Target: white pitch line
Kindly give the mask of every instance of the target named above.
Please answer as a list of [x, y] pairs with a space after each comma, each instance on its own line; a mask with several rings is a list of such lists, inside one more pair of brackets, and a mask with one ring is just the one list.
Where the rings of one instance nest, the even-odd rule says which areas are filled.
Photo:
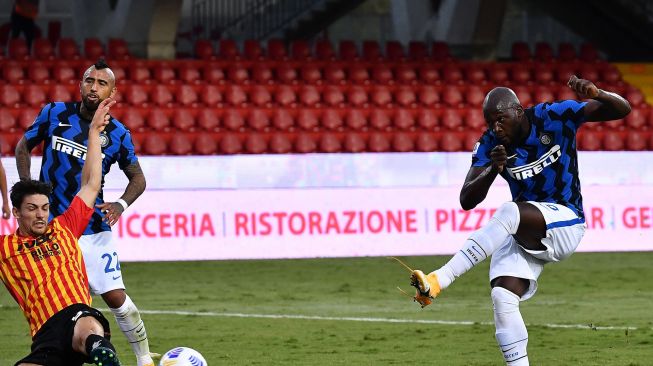
[[[161, 310], [138, 310], [141, 314], [164, 315], [197, 316], [240, 318], [280, 319], [315, 320], [340, 321], [367, 322], [392, 323], [423, 324], [454, 325], [464, 326], [479, 325], [494, 325], [494, 322], [454, 321], [440, 320], [418, 319], [377, 318], [371, 317], [340, 317], [320, 316], [302, 315], [280, 314], [262, 314], [240, 313], [197, 312], [183, 311]], [[549, 328], [576, 329], [609, 330], [634, 330], [638, 329], [637, 327], [623, 326], [596, 326], [592, 324], [558, 324], [549, 323], [545, 324], [526, 324], [529, 326], [539, 326]], [[109, 309], [98, 309], [102, 311], [109, 311]]]

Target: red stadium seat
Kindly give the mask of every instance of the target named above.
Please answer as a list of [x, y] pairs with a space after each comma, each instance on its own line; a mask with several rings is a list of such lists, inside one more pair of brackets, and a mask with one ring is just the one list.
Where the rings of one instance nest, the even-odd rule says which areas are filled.
[[297, 96], [293, 87], [286, 85], [281, 85], [276, 88], [274, 95], [274, 98], [277, 104], [283, 107], [296, 107], [297, 103]]
[[559, 88], [556, 96], [556, 100], [577, 100], [578, 98], [577, 94], [571, 89], [569, 88], [565, 85], [563, 85], [563, 86]]
[[202, 78], [201, 77], [200, 70], [196, 63], [185, 63], [180, 65], [177, 69], [178, 78], [181, 83], [187, 84], [200, 83]]
[[441, 151], [448, 152], [452, 152], [463, 151], [463, 135], [458, 132], [444, 132], [440, 137], [439, 147]]
[[408, 108], [413, 108], [417, 107], [417, 98], [415, 94], [414, 88], [409, 86], [400, 86], [395, 89], [394, 98], [395, 101], [398, 106]]
[[600, 76], [599, 69], [593, 64], [584, 64], [580, 66], [579, 73], [577, 76], [584, 79], [593, 81], [596, 80], [600, 80]]
[[242, 153], [243, 149], [243, 145], [241, 139], [236, 135], [232, 133], [229, 133], [222, 136], [219, 143], [219, 149], [221, 153], [229, 155]]
[[30, 51], [26, 41], [24, 38], [9, 38], [7, 49], [8, 49], [8, 58], [15, 60], [24, 60], [29, 59]]
[[545, 42], [537, 42], [535, 45], [534, 60], [537, 62], [550, 62], [554, 57], [553, 49], [549, 43]]
[[234, 109], [226, 109], [223, 116], [222, 125], [227, 129], [233, 131], [244, 131], [245, 127], [244, 112], [240, 110]]
[[205, 131], [218, 131], [220, 124], [220, 119], [218, 113], [214, 109], [208, 108], [203, 108], [198, 111], [196, 123], [197, 127]]
[[533, 97], [535, 103], [552, 102], [556, 99], [553, 93], [550, 89], [551, 88], [544, 87], [540, 87], [534, 90]]
[[362, 152], [366, 150], [366, 143], [364, 137], [360, 133], [353, 132], [345, 134], [343, 144], [343, 151], [351, 153], [358, 153]]
[[631, 112], [626, 116], [624, 120], [625, 124], [628, 129], [633, 129], [637, 130], [645, 128], [648, 124], [647, 119], [650, 112], [650, 108], [632, 108]]
[[131, 55], [126, 42], [124, 39], [113, 38], [109, 38], [107, 46], [108, 48], [108, 57], [112, 60], [121, 60], [130, 59]]
[[276, 129], [280, 131], [289, 131], [294, 129], [295, 119], [291, 110], [286, 109], [276, 108], [273, 113], [272, 120], [272, 126]]
[[313, 153], [317, 151], [317, 144], [314, 137], [307, 133], [300, 133], [295, 140], [294, 149], [297, 153]]
[[129, 77], [132, 82], [143, 83], [150, 83], [152, 80], [152, 75], [147, 65], [141, 62], [142, 63], [133, 63], [129, 68]]
[[422, 61], [429, 57], [429, 52], [427, 47], [424, 42], [414, 41], [410, 41], [408, 48], [409, 59], [416, 61]]
[[464, 70], [464, 77], [467, 82], [474, 85], [479, 85], [487, 82], [486, 76], [485, 72], [481, 66], [477, 64], [469, 64]]
[[164, 137], [160, 134], [154, 133], [148, 133], [143, 140], [141, 150], [144, 155], [164, 155], [168, 150], [168, 143]]
[[74, 84], [78, 83], [82, 76], [80, 74], [78, 77], [76, 70], [71, 65], [59, 62], [61, 63], [56, 64], [52, 69], [52, 77], [56, 83], [70, 84]]
[[343, 118], [343, 114], [340, 110], [334, 109], [327, 109], [323, 111], [320, 122], [320, 124], [322, 127], [328, 130], [342, 130], [344, 123]]
[[175, 108], [173, 114], [172, 120], [172, 124], [176, 131], [195, 131], [195, 123], [194, 110], [185, 108]]
[[501, 85], [506, 83], [509, 79], [509, 75], [506, 67], [498, 64], [493, 64], [488, 71], [488, 78], [490, 81], [492, 83]]
[[319, 151], [326, 153], [336, 153], [342, 151], [342, 143], [335, 134], [331, 133], [324, 133], [320, 135], [319, 144]]
[[628, 131], [626, 134], [625, 149], [632, 151], [639, 151], [648, 150], [649, 147], [647, 146], [649, 138], [650, 132], [632, 131]]
[[645, 97], [643, 93], [639, 90], [633, 87], [627, 91], [625, 95], [625, 99], [629, 102], [632, 107], [638, 107], [646, 104]]
[[452, 59], [449, 48], [448, 44], [445, 42], [437, 41], [432, 43], [431, 50], [431, 55], [432, 59], [444, 61]]
[[395, 68], [394, 74], [396, 79], [398, 83], [405, 84], [409, 84], [413, 85], [418, 83], [417, 72], [413, 66], [405, 65], [400, 65]]
[[357, 60], [359, 57], [357, 48], [354, 42], [348, 40], [344, 40], [339, 42], [339, 56], [341, 60], [351, 61], [352, 60]]
[[370, 99], [372, 103], [379, 107], [390, 107], [393, 101], [392, 98], [392, 94], [389, 88], [385, 86], [374, 86], [371, 91], [371, 95]]
[[517, 86], [513, 88], [513, 89], [522, 106], [527, 107], [533, 105], [533, 102], [531, 93], [531, 89], [530, 87], [522, 86]]
[[405, 152], [414, 151], [415, 147], [415, 143], [412, 137], [407, 133], [403, 132], [399, 132], [392, 135], [392, 147], [393, 151], [400, 152]]
[[624, 119], [616, 119], [618, 120], [613, 120], [601, 123], [601, 126], [604, 127], [609, 130], [614, 130], [614, 131], [618, 130], [622, 131], [625, 127], [625, 123]]
[[168, 146], [168, 151], [173, 155], [191, 155], [193, 152], [193, 142], [192, 135], [184, 133], [176, 133], [171, 135], [170, 140]]
[[414, 130], [416, 124], [415, 115], [412, 110], [402, 109], [397, 109], [394, 115], [393, 122], [394, 127], [400, 130]]
[[266, 86], [258, 85], [254, 85], [252, 89], [249, 90], [249, 99], [255, 106], [264, 107], [272, 107], [272, 95], [270, 90]]
[[473, 151], [474, 147], [479, 140], [482, 135], [482, 133], [477, 131], [468, 131], [464, 134], [463, 141], [463, 150], [465, 151], [469, 151], [469, 152]]
[[51, 87], [49, 91], [48, 98], [50, 101], [71, 102], [75, 100], [75, 99], [69, 88], [63, 85], [56, 84]]
[[442, 77], [445, 83], [449, 85], [459, 84], [463, 85], [464, 81], [462, 69], [454, 64], [450, 64], [443, 67], [442, 72]]
[[362, 44], [362, 55], [363, 60], [370, 61], [378, 61], [383, 59], [383, 54], [382, 54], [380, 46], [378, 42], [373, 40], [364, 40]]
[[341, 64], [334, 63], [330, 63], [324, 67], [324, 71], [323, 71], [325, 83], [336, 84], [342, 84], [346, 83], [346, 75], [344, 69]]
[[211, 134], [198, 134], [194, 144], [194, 150], [196, 154], [203, 155], [213, 155], [217, 154], [218, 150], [218, 146], [217, 139]]
[[250, 39], [246, 39], [243, 44], [243, 55], [245, 59], [252, 60], [256, 61], [264, 58], [264, 53], [262, 48], [258, 40]]
[[352, 64], [348, 69], [348, 80], [353, 83], [364, 84], [369, 84], [371, 78], [369, 73], [367, 69], [364, 65], [358, 64]]
[[29, 78], [32, 82], [40, 84], [45, 84], [50, 83], [52, 79], [51, 80], [50, 72], [47, 66], [42, 63], [37, 61], [32, 61], [27, 68]]
[[473, 107], [481, 107], [485, 98], [485, 92], [478, 86], [472, 85], [467, 88], [465, 92], [465, 100], [467, 104]]
[[[313, 64], [306, 64], [301, 67], [300, 75], [301, 73], [301, 78], [305, 83], [310, 84], [320, 84], [323, 82], [322, 77], [322, 73], [317, 65]], [[344, 79], [344, 72], [343, 77]]]
[[227, 77], [230, 82], [237, 84], [247, 84], [250, 82], [250, 78], [249, 73], [247, 69], [243, 64], [239, 63], [231, 63], [227, 70]]
[[135, 131], [140, 131], [144, 129], [145, 125], [145, 112], [138, 108], [127, 108], [122, 116], [121, 120], [130, 130]]
[[225, 84], [226, 80], [226, 76], [224, 70], [220, 64], [212, 63], [207, 63], [202, 69], [202, 75], [205, 82], [213, 85], [218, 84]]
[[43, 38], [36, 38], [33, 42], [32, 50], [33, 55], [35, 59], [43, 61], [48, 60], [53, 60], [55, 57], [55, 51], [53, 46], [49, 39]]
[[600, 60], [599, 52], [598, 51], [594, 46], [593, 44], [589, 43], [583, 43], [580, 47], [579, 58], [581, 61], [586, 62], [596, 62]]
[[600, 132], [589, 130], [583, 130], [581, 129], [577, 135], [578, 147], [579, 150], [590, 151], [594, 151], [601, 150], [602, 146], [602, 135]]
[[319, 125], [319, 121], [318, 116], [316, 110], [312, 109], [301, 109], [298, 113], [296, 122], [298, 127], [303, 130], [310, 131], [316, 131]]
[[439, 129], [439, 121], [438, 117], [436, 113], [433, 109], [420, 109], [417, 114], [417, 124], [421, 130], [430, 131], [434, 131]]
[[0, 108], [0, 131], [7, 132], [14, 132], [18, 130], [18, 126], [16, 118], [17, 110], [14, 109]]
[[315, 106], [319, 104], [321, 100], [320, 94], [318, 90], [315, 86], [310, 85], [306, 85], [301, 87], [299, 91], [299, 99], [301, 103], [305, 106], [311, 107]]
[[451, 107], [463, 107], [464, 103], [462, 92], [457, 88], [453, 86], [449, 87], [445, 87], [442, 93], [441, 97], [443, 102], [447, 105]]
[[161, 107], [172, 107], [174, 104], [174, 97], [172, 92], [167, 86], [158, 84], [152, 87], [150, 94], [150, 100], [155, 104]]
[[270, 84], [274, 83], [274, 79], [272, 70], [268, 64], [264, 63], [256, 63], [251, 70], [251, 75], [252, 79], [255, 83], [264, 84]]
[[373, 152], [386, 152], [390, 151], [390, 146], [391, 148], [390, 142], [386, 134], [378, 132], [372, 132], [369, 137], [367, 147], [368, 145], [368, 151]]
[[84, 40], [84, 54], [87, 59], [93, 61], [105, 56], [104, 48], [102, 42], [97, 38], [88, 38]]
[[548, 64], [543, 64], [539, 65], [536, 65], [533, 69], [534, 78], [536, 83], [542, 85], [554, 83], [554, 75], [552, 67]]
[[170, 118], [169, 111], [155, 108], [151, 110], [147, 117], [146, 123], [148, 127], [155, 131], [165, 131], [169, 130], [172, 125]]
[[307, 60], [313, 57], [312, 56], [309, 43], [304, 40], [293, 40], [290, 45], [291, 53], [292, 58], [296, 60]]
[[336, 86], [330, 86], [325, 87], [322, 93], [322, 99], [325, 104], [329, 106], [336, 107], [344, 107], [345, 98], [342, 91], [340, 87]]
[[244, 145], [244, 149], [245, 153], [254, 154], [261, 154], [265, 153], [268, 149], [268, 142], [264, 136], [258, 133], [248, 133], [245, 139]]
[[201, 90], [199, 91], [200, 97], [201, 102], [206, 106], [213, 107], [222, 106], [223, 98], [222, 92], [217, 86], [208, 84], [210, 85], [203, 86]]
[[16, 121], [17, 127], [20, 131], [24, 131], [31, 126], [34, 122], [39, 113], [40, 108], [21, 108]]
[[415, 150], [421, 152], [430, 152], [437, 151], [438, 147], [438, 143], [437, 139], [433, 133], [427, 132], [420, 132], [416, 137], [415, 146]]
[[296, 68], [293, 66], [286, 63], [283, 63], [276, 68], [276, 78], [280, 83], [291, 84], [297, 84], [299, 81], [299, 76]]
[[372, 78], [376, 83], [383, 84], [395, 84], [395, 78], [393, 75], [392, 69], [388, 66], [384, 64], [378, 64], [373, 67], [372, 72]]
[[367, 111], [359, 109], [349, 109], [346, 114], [345, 119], [345, 124], [347, 128], [351, 130], [365, 130], [367, 127]]
[[25, 86], [22, 95], [22, 100], [29, 106], [38, 107], [43, 106], [47, 101], [47, 96], [46, 92], [48, 87], [44, 85], [35, 85], [31, 84]]
[[194, 54], [197, 59], [209, 60], [215, 57], [215, 54], [211, 40], [203, 39], [199, 39], [195, 41], [194, 48]]
[[368, 102], [368, 95], [366, 89], [360, 86], [353, 86], [348, 89], [347, 94], [347, 100], [349, 105], [353, 107], [362, 107], [367, 106]]
[[391, 129], [391, 121], [387, 111], [380, 109], [375, 108], [371, 110], [369, 120], [369, 124], [371, 128], [377, 130], [382, 131], [386, 131]]
[[615, 84], [621, 81], [621, 75], [618, 69], [610, 67], [604, 67], [601, 73], [601, 80], [605, 83], [610, 85], [611, 84]]
[[528, 43], [524, 42], [514, 42], [511, 49], [511, 58], [516, 61], [520, 61], [522, 62], [531, 60], [531, 52]]
[[284, 41], [281, 39], [275, 39], [273, 38], [268, 40], [267, 45], [267, 55], [269, 59], [276, 60], [288, 60], [288, 55]]
[[269, 130], [270, 124], [270, 117], [268, 111], [260, 109], [251, 109], [247, 118], [247, 126], [251, 129], [257, 131], [265, 131]]
[[487, 126], [482, 110], [479, 108], [472, 108], [467, 110], [465, 114], [464, 125], [468, 128], [474, 131], [479, 131], [484, 130]]
[[232, 60], [240, 59], [241, 57], [240, 52], [234, 40], [226, 39], [221, 39], [219, 43], [219, 57], [223, 59]]
[[624, 141], [625, 140], [623, 134], [617, 131], [608, 130], [603, 133], [603, 149], [607, 151], [619, 151], [624, 150], [625, 146]]
[[178, 104], [182, 106], [193, 107], [197, 107], [199, 104], [199, 97], [195, 88], [191, 85], [185, 84], [174, 87], [175, 91], [175, 99]]
[[440, 96], [438, 91], [435, 87], [428, 85], [421, 86], [418, 90], [418, 98], [421, 104], [427, 107], [434, 107], [439, 106], [440, 102]]
[[405, 60], [406, 56], [405, 58], [403, 47], [401, 43], [397, 41], [387, 41], [386, 44], [385, 53], [386, 57], [385, 58], [390, 61], [400, 61]]
[[[238, 85], [229, 85], [225, 90], [224, 95], [224, 99], [229, 105], [237, 107], [242, 106], [246, 104], [248, 100], [248, 95], [242, 87]], [[258, 100], [261, 101], [263, 97], [261, 96], [257, 96]], [[271, 101], [271, 98], [267, 99]]]
[[157, 63], [153, 68], [154, 79], [160, 83], [174, 83], [178, 81], [175, 71], [172, 65], [166, 62]]
[[271, 153], [278, 154], [286, 154], [291, 152], [293, 145], [291, 140], [286, 134], [282, 133], [276, 133], [271, 136], [269, 141], [268, 148]]
[[2, 73], [4, 81], [10, 84], [23, 84], [26, 78], [24, 69], [23, 69], [22, 65], [16, 62], [4, 62], [3, 64]]
[[58, 47], [58, 53], [59, 59], [66, 60], [75, 60], [80, 58], [80, 53], [77, 45], [75, 41], [71, 38], [61, 38], [58, 42], [57, 49]]
[[8, 84], [4, 85], [0, 85], [0, 106], [15, 107], [20, 107], [21, 99], [21, 92], [13, 85]]
[[449, 108], [444, 110], [440, 121], [440, 125], [444, 128], [448, 130], [457, 131], [462, 130], [464, 125], [463, 122], [463, 116], [464, 110]]
[[530, 84], [533, 82], [530, 69], [525, 65], [515, 65], [510, 71], [510, 75], [511, 81], [518, 85], [525, 85]]
[[315, 54], [317, 59], [322, 60], [331, 60], [335, 59], [335, 53], [331, 43], [327, 40], [322, 39], [315, 42]]
[[558, 60], [561, 61], [566, 62], [573, 61], [577, 58], [576, 51], [573, 44], [566, 42], [562, 42], [558, 44]]

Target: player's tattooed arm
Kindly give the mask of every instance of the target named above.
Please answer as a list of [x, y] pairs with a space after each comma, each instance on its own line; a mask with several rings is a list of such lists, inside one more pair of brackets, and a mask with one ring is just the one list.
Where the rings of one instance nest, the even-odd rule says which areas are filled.
[[15, 149], [16, 166], [19, 176], [21, 180], [26, 180], [31, 178], [30, 174], [31, 160], [31, 153], [26, 140], [23, 136], [18, 143]]
[[498, 174], [502, 172], [507, 162], [507, 153], [504, 145], [497, 145], [490, 151], [491, 164], [486, 167], [471, 167], [467, 175], [460, 193], [460, 201], [461, 205], [464, 210], [469, 210], [474, 208], [485, 199], [490, 187]]
[[[129, 182], [121, 198], [127, 205], [131, 205], [144, 191], [146, 186], [146, 180], [138, 161], [126, 167], [123, 171], [129, 181]], [[112, 226], [116, 223], [126, 208], [119, 202], [105, 202], [96, 206], [105, 214], [103, 220]]]

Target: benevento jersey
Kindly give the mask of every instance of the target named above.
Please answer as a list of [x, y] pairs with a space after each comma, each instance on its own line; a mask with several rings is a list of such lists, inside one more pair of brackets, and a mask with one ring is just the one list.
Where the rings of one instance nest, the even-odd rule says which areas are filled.
[[[576, 140], [576, 131], [584, 121], [584, 102], [568, 100], [554, 103], [542, 103], [524, 111], [532, 127], [530, 134], [524, 143], [517, 147], [507, 147], [508, 163], [500, 175], [508, 182], [514, 202], [525, 201], [549, 202], [567, 206], [577, 214], [580, 222], [584, 222], [584, 217], [577, 159]], [[485, 167], [491, 165], [490, 151], [502, 142], [488, 129], [474, 148], [472, 156], [472, 167]]]
[[[72, 199], [80, 189], [82, 167], [86, 156], [89, 127], [91, 121], [83, 119], [79, 113], [79, 102], [70, 103], [54, 102], [45, 106], [41, 111], [34, 122], [25, 133], [25, 137], [30, 150], [43, 141], [43, 156], [40, 177], [41, 181], [50, 182], [54, 188], [51, 198], [50, 218], [60, 215], [69, 207]], [[109, 172], [112, 165], [118, 161], [119, 168], [124, 170], [129, 165], [138, 162], [129, 130], [121, 123], [112, 117], [110, 122], [100, 136], [101, 146], [103, 155], [102, 166], [102, 186], [104, 186], [104, 176]], [[102, 221], [102, 214], [97, 207], [84, 234], [91, 234], [111, 230], [110, 226]], [[104, 203], [102, 189], [97, 197], [96, 204]]]
[[77, 304], [91, 305], [91, 299], [87, 277], [81, 251], [78, 245], [78, 239], [84, 231], [93, 212], [80, 198], [75, 197], [70, 207], [61, 215], [50, 221], [44, 234], [38, 237], [21, 236], [17, 230], [15, 234], [0, 236], [0, 278], [23, 312], [29, 324], [32, 338], [49, 318], [70, 305]]

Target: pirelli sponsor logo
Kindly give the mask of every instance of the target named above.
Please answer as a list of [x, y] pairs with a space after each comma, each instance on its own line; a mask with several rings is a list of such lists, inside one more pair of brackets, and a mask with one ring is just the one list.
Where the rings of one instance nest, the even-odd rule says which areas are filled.
[[508, 172], [514, 179], [518, 180], [522, 180], [533, 177], [538, 174], [542, 172], [546, 167], [552, 164], [558, 160], [562, 154], [561, 149], [559, 145], [555, 145], [546, 153], [536, 161], [529, 164], [517, 167], [508, 168]]
[[[57, 151], [67, 154], [80, 159], [84, 160], [86, 159], [87, 147], [83, 145], [67, 139], [63, 138], [59, 136], [53, 136], [52, 141], [52, 148]], [[104, 154], [102, 154], [102, 158], [104, 158]]]

